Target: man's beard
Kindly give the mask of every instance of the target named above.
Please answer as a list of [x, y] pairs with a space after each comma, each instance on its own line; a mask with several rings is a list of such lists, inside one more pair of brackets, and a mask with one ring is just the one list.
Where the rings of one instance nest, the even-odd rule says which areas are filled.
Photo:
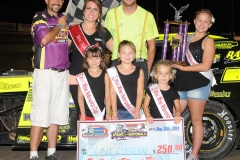
[[[53, 5], [49, 6], [49, 9], [53, 12], [58, 13], [61, 8], [61, 6], [59, 5], [58, 5]], [[55, 9], [55, 7], [53, 6], [59, 6], [59, 8]]]

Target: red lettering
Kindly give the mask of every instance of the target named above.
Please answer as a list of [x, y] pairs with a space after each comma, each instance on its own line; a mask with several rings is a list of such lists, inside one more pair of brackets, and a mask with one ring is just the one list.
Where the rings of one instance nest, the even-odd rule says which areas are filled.
[[125, 126], [130, 127], [137, 127], [139, 125], [137, 124], [125, 124]]
[[85, 83], [83, 85], [82, 83], [83, 90], [86, 91], [88, 90], [88, 85], [89, 84]]
[[119, 94], [122, 94], [123, 93], [123, 89], [122, 86], [118, 86], [117, 89], [119, 92]]
[[93, 107], [93, 112], [94, 114], [98, 114], [98, 111], [96, 107], [94, 109]]
[[164, 154], [165, 152], [165, 154], [169, 153], [173, 153], [173, 150], [172, 145], [168, 144], [170, 145], [158, 145], [158, 148], [157, 153], [160, 154]]

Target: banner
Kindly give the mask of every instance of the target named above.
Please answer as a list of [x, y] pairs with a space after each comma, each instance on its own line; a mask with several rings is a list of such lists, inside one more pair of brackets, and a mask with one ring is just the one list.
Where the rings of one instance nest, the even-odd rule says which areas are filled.
[[90, 121], [82, 122], [78, 121], [78, 133], [77, 156], [77, 160], [177, 160], [185, 160], [184, 133], [183, 126], [184, 128], [183, 118], [179, 124], [174, 124], [173, 119], [154, 119], [154, 123], [150, 124], [145, 121], [141, 120], [137, 121], [135, 120], [123, 121], [122, 120], [116, 121], [100, 121], [102, 122]]

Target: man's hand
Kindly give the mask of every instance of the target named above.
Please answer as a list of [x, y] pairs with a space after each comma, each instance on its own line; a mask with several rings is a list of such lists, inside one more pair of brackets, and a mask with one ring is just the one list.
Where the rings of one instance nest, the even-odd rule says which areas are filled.
[[59, 24], [63, 27], [61, 28], [65, 28], [67, 24], [66, 19], [67, 21], [67, 17], [64, 15], [58, 19], [58, 24]]

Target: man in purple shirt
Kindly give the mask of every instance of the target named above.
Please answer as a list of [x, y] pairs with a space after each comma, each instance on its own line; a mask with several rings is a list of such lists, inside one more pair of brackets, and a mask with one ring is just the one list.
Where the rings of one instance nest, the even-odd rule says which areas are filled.
[[58, 126], [68, 124], [69, 109], [68, 105], [69, 95], [69, 74], [68, 69], [70, 64], [68, 57], [68, 28], [66, 24], [66, 17], [64, 14], [60, 14], [59, 12], [65, 0], [45, 0], [47, 8], [36, 13], [33, 18], [31, 35], [32, 35], [34, 46], [34, 52], [33, 63], [34, 67], [33, 80], [33, 97], [31, 115], [31, 121], [32, 125], [30, 133], [30, 160], [38, 160], [38, 150], [43, 134], [44, 129], [47, 129], [46, 135], [48, 139], [48, 148], [46, 160], [54, 160], [61, 159], [56, 154], [56, 146], [58, 134]]

